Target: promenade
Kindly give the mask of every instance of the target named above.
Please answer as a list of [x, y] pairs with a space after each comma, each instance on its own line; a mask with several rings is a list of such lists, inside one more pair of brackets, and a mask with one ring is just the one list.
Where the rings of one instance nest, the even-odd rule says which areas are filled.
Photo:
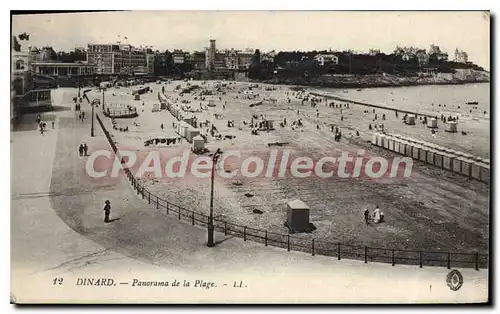
[[[488, 270], [460, 269], [464, 278], [464, 286], [458, 291], [451, 291], [444, 280], [449, 270], [442, 268], [380, 264], [336, 259], [273, 248], [216, 233], [217, 247], [206, 248], [206, 230], [164, 215], [138, 197], [124, 179], [116, 182], [90, 180], [85, 173], [86, 157], [79, 157], [77, 149], [81, 142], [87, 143], [90, 152], [99, 149], [110, 149], [99, 125], [95, 123], [96, 138], [90, 138], [90, 109], [87, 103], [82, 106], [88, 117], [84, 123], [78, 122], [78, 114], [70, 109], [68, 99], [61, 99], [61, 110], [43, 116], [43, 121], [54, 119], [56, 127], [41, 135], [33, 124], [33, 117], [27, 115], [19, 131], [11, 132], [11, 258], [12, 278], [11, 289], [18, 302], [82, 301], [125, 302], [326, 302], [466, 302], [487, 300]], [[181, 288], [132, 287], [131, 282], [135, 278], [142, 280], [193, 280], [215, 281], [218, 287], [213, 289]], [[116, 282], [130, 283], [108, 288], [77, 286], [76, 281], [78, 277], [114, 278]], [[104, 224], [102, 208], [106, 199], [111, 200], [113, 223]], [[53, 278], [64, 278], [65, 282], [62, 286], [53, 286]], [[234, 282], [241, 282], [247, 287], [232, 288]]]

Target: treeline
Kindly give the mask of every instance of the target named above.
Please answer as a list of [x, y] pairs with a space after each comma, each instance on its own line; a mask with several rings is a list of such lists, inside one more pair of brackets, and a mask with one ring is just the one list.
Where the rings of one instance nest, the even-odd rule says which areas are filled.
[[379, 74], [384, 73], [401, 76], [416, 76], [420, 72], [428, 70], [443, 73], [454, 73], [456, 69], [470, 68], [477, 70], [484, 70], [483, 68], [471, 63], [466, 64], [437, 59], [433, 54], [429, 58], [429, 62], [422, 66], [416, 57], [404, 61], [401, 55], [379, 53], [374, 55], [362, 54], [356, 54], [349, 52], [334, 53], [338, 58], [338, 64], [326, 63], [322, 66], [314, 61], [314, 57], [319, 54], [332, 54], [326, 50], [303, 52], [299, 51], [283, 52], [279, 52], [275, 57], [273, 62], [260, 62], [260, 52], [256, 50], [253, 61], [248, 71], [249, 78], [256, 79], [263, 79], [297, 77], [302, 77], [305, 79], [312, 79], [327, 74], [351, 74], [360, 75]]

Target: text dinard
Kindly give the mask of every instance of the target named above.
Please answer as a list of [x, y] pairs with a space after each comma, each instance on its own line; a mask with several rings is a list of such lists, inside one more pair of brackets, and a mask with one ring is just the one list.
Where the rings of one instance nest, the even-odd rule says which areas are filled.
[[[218, 287], [214, 282], [201, 280], [197, 280], [191, 281], [187, 280], [179, 281], [180, 280], [163, 281], [145, 280], [133, 279], [131, 283], [129, 282], [119, 283], [129, 285], [133, 287], [182, 287], [203, 288], [208, 289]], [[76, 285], [79, 286], [116, 286], [116, 280], [109, 278], [77, 278]]]

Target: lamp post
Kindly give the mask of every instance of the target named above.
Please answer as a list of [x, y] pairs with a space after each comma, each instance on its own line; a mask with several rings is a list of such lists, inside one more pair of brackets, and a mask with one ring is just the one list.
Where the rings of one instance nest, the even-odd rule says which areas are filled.
[[213, 213], [213, 209], [214, 187], [214, 181], [216, 164], [218, 160], [218, 158], [222, 155], [222, 151], [219, 147], [216, 152], [214, 154], [212, 159], [213, 165], [212, 163], [211, 182], [211, 187], [210, 206], [210, 210], [208, 228], [208, 237], [207, 246], [212, 248], [215, 244], [214, 243], [214, 234]]
[[102, 106], [104, 112], [105, 110], [104, 99], [104, 95], [105, 89], [103, 86], [102, 91]]
[[94, 114], [95, 98], [91, 103], [92, 110], [91, 115], [92, 115], [91, 120], [91, 137], [92, 137], [96, 136], [94, 134]]

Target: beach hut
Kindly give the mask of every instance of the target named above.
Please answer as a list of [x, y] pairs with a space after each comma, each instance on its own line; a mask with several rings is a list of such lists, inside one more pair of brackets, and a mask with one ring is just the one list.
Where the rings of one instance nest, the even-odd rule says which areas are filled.
[[453, 162], [454, 156], [448, 153], [444, 152], [440, 154], [443, 156], [442, 165], [443, 163], [443, 168], [448, 170], [452, 170], [453, 164]]
[[471, 165], [471, 177], [477, 180], [481, 180], [481, 163], [479, 162], [473, 162]]
[[194, 138], [200, 134], [200, 131], [197, 129], [190, 127], [191, 128], [187, 128], [185, 137], [188, 142], [192, 143]]
[[202, 136], [200, 135], [198, 135], [194, 137], [192, 141], [192, 150], [195, 152], [203, 152], [205, 148], [205, 142]]
[[412, 150], [410, 151], [412, 151], [411, 155], [413, 159], [419, 159], [419, 154], [421, 146], [417, 144], [413, 144], [412, 146]]
[[405, 123], [408, 125], [415, 125], [415, 115], [411, 114], [407, 115], [406, 118]]
[[310, 209], [302, 200], [298, 199], [291, 200], [287, 204], [287, 225], [291, 232], [303, 232], [310, 228], [309, 217]]
[[191, 126], [185, 122], [184, 121], [180, 121], [177, 125], [177, 133], [181, 136], [185, 138], [187, 138], [187, 131]]
[[374, 133], [376, 132], [372, 133], [372, 137], [371, 142], [372, 145], [377, 145], [377, 139], [378, 133]]
[[457, 173], [461, 173], [461, 167], [463, 158], [461, 157], [457, 157], [456, 154], [454, 160], [453, 158], [452, 166], [452, 170]]
[[434, 151], [434, 158], [433, 165], [438, 166], [436, 167], [442, 168], [443, 166], [443, 157], [442, 153], [438, 151]]
[[389, 144], [391, 141], [391, 136], [387, 135], [385, 135], [383, 146], [385, 149], [389, 149]]
[[438, 122], [436, 118], [432, 118], [427, 120], [427, 127], [430, 128], [438, 128]]
[[382, 147], [384, 147], [385, 135], [380, 133], [379, 133], [377, 137], [377, 146]]
[[469, 177], [471, 176], [471, 167], [473, 163], [473, 161], [467, 158], [460, 158], [462, 159], [461, 162], [462, 162], [461, 171], [462, 175]]
[[481, 181], [489, 183], [490, 181], [490, 165], [486, 165], [488, 164], [481, 163], [480, 165], [481, 171]]
[[393, 151], [397, 153], [400, 153], [400, 139], [396, 138], [394, 138], [393, 141]]
[[424, 162], [427, 162], [427, 153], [429, 149], [424, 146], [421, 146], [419, 150], [419, 159]]
[[406, 142], [405, 147], [405, 153], [403, 153], [407, 156], [410, 156], [411, 158], [412, 154], [412, 148], [414, 144], [409, 142]]
[[457, 131], [457, 127], [458, 123], [453, 121], [450, 121], [446, 123], [446, 127], [445, 131], [447, 132], [456, 133]]

